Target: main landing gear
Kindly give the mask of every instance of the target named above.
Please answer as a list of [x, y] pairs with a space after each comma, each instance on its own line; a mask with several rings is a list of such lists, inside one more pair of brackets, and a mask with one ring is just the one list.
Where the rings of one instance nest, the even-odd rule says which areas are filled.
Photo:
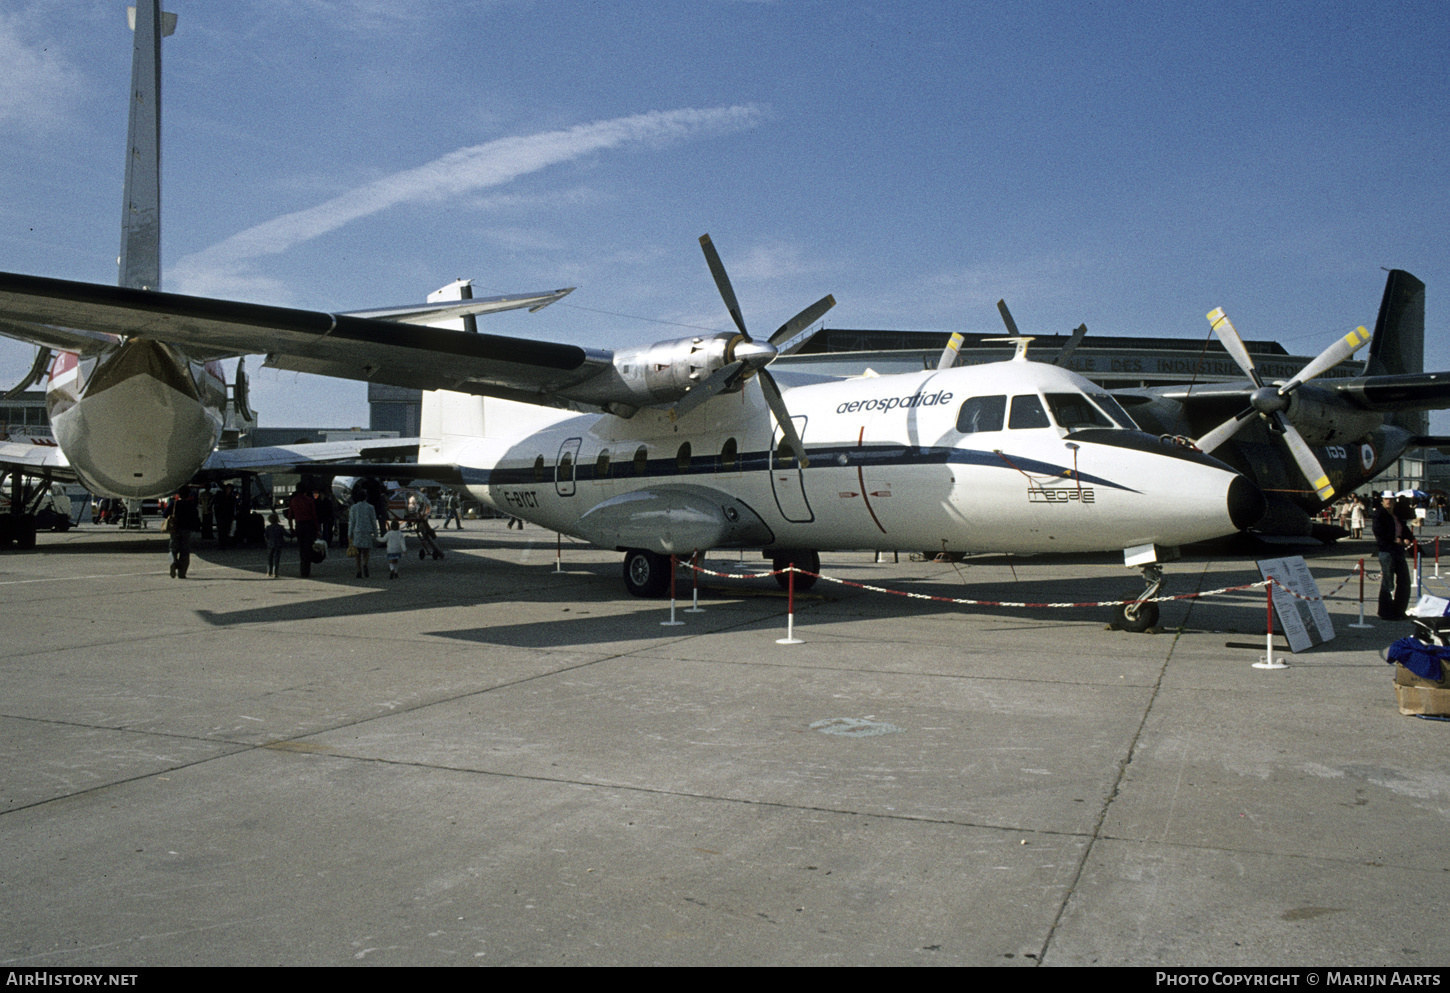
[[623, 567], [623, 575], [627, 591], [634, 596], [644, 598], [659, 598], [668, 591], [670, 578], [670, 557], [642, 549], [631, 549], [626, 551]]
[[1140, 565], [1146, 589], [1138, 598], [1132, 601], [1118, 606], [1115, 611], [1114, 627], [1137, 633], [1145, 632], [1157, 624], [1160, 614], [1158, 603], [1146, 602], [1156, 595], [1163, 583], [1163, 575], [1161, 566], [1155, 562]]
[[775, 555], [772, 559], [772, 568], [776, 573], [775, 578], [782, 589], [790, 589], [792, 573], [782, 571], [793, 565], [804, 572], [794, 573], [794, 588], [798, 591], [810, 590], [816, 583], [820, 569], [820, 560], [818, 552], [806, 550], [786, 552]]

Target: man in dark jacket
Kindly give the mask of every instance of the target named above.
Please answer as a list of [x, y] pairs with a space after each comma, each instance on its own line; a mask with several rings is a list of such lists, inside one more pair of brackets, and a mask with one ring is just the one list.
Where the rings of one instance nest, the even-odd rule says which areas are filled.
[[1404, 620], [1410, 594], [1410, 579], [1406, 550], [1416, 543], [1409, 526], [1396, 513], [1396, 499], [1392, 491], [1385, 491], [1372, 519], [1372, 530], [1376, 541], [1382, 576], [1377, 615], [1384, 620]]
[[289, 503], [288, 513], [292, 521], [299, 548], [300, 562], [299, 575], [304, 578], [310, 577], [314, 543], [318, 535], [318, 520], [314, 500], [305, 487], [299, 485]]
[[167, 524], [171, 557], [170, 574], [172, 578], [186, 578], [189, 566], [191, 541], [193, 534], [201, 529], [200, 516], [192, 490], [188, 487], [177, 493], [172, 502]]

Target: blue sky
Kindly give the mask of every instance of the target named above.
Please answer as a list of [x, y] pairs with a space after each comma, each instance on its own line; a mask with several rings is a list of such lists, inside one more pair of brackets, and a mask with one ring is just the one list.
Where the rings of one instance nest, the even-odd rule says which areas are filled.
[[[1085, 320], [1092, 333], [1204, 338], [1206, 311], [1222, 305], [1241, 332], [1309, 355], [1376, 314], [1386, 267], [1406, 268], [1428, 283], [1426, 368], [1450, 369], [1449, 297], [1450, 7], [1431, 3], [1032, 3], [695, 0], [597, 3], [534, 0], [232, 0], [224, 4], [170, 0], [180, 25], [163, 46], [163, 289], [333, 311], [406, 303], [457, 277], [472, 277], [481, 294], [578, 286], [567, 300], [541, 312], [501, 314], [481, 322], [489, 332], [615, 348], [730, 326], [696, 242], [709, 231], [726, 263], [752, 331], [763, 335], [827, 291], [838, 298], [829, 326], [997, 331], [996, 299], [1006, 297], [1023, 332], [1063, 333]], [[115, 284], [130, 47], [123, 0], [10, 0], [0, 11], [0, 270]], [[366, 424], [365, 387], [269, 371], [254, 374], [253, 401], [264, 425]], [[0, 382], [13, 383], [30, 365], [32, 349], [0, 341]]]

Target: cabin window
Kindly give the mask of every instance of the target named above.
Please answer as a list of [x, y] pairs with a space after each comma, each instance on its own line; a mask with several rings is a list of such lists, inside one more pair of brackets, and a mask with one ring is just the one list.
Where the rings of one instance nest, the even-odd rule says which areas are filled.
[[533, 469], [534, 482], [541, 483], [545, 480], [545, 457], [541, 454], [536, 457]]
[[1018, 430], [1050, 427], [1051, 425], [1038, 397], [1033, 394], [1014, 396], [1012, 400], [1008, 424], [1011, 429]]
[[595, 472], [597, 479], [607, 479], [610, 474], [610, 454], [608, 449], [602, 449], [596, 461]]
[[677, 451], [676, 462], [677, 471], [683, 473], [689, 472], [692, 451], [690, 442], [684, 442]]
[[637, 476], [642, 476], [646, 474], [648, 465], [648, 453], [647, 446], [641, 445], [635, 452], [633, 461], [634, 473]]
[[566, 451], [561, 456], [558, 466], [558, 480], [564, 481], [573, 479], [573, 458], [571, 453]]
[[736, 439], [732, 437], [726, 440], [720, 452], [720, 463], [721, 471], [728, 472], [733, 471], [737, 468], [738, 454], [738, 448]]
[[1081, 393], [1068, 392], [1045, 394], [1049, 409], [1058, 426], [1070, 432], [1090, 428], [1114, 428], [1113, 422]]
[[957, 431], [964, 434], [971, 433], [1001, 430], [1006, 409], [1006, 395], [973, 397], [965, 401], [960, 409], [956, 426]]

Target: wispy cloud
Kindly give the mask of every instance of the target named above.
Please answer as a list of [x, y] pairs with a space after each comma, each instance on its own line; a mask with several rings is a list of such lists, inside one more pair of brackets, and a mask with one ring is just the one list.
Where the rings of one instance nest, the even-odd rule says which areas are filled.
[[72, 101], [82, 90], [82, 75], [64, 56], [44, 41], [27, 41], [19, 16], [0, 14], [0, 128], [25, 132], [53, 130], [63, 120]]
[[248, 272], [249, 261], [283, 252], [357, 220], [400, 205], [431, 203], [508, 183], [518, 177], [597, 152], [624, 146], [681, 140], [742, 129], [758, 123], [765, 113], [755, 105], [722, 108], [684, 109], [635, 115], [576, 126], [565, 130], [505, 138], [457, 150], [424, 165], [383, 177], [311, 208], [290, 213], [247, 229], [203, 250], [180, 259], [168, 279], [181, 292], [220, 296], [267, 289], [266, 283]]

